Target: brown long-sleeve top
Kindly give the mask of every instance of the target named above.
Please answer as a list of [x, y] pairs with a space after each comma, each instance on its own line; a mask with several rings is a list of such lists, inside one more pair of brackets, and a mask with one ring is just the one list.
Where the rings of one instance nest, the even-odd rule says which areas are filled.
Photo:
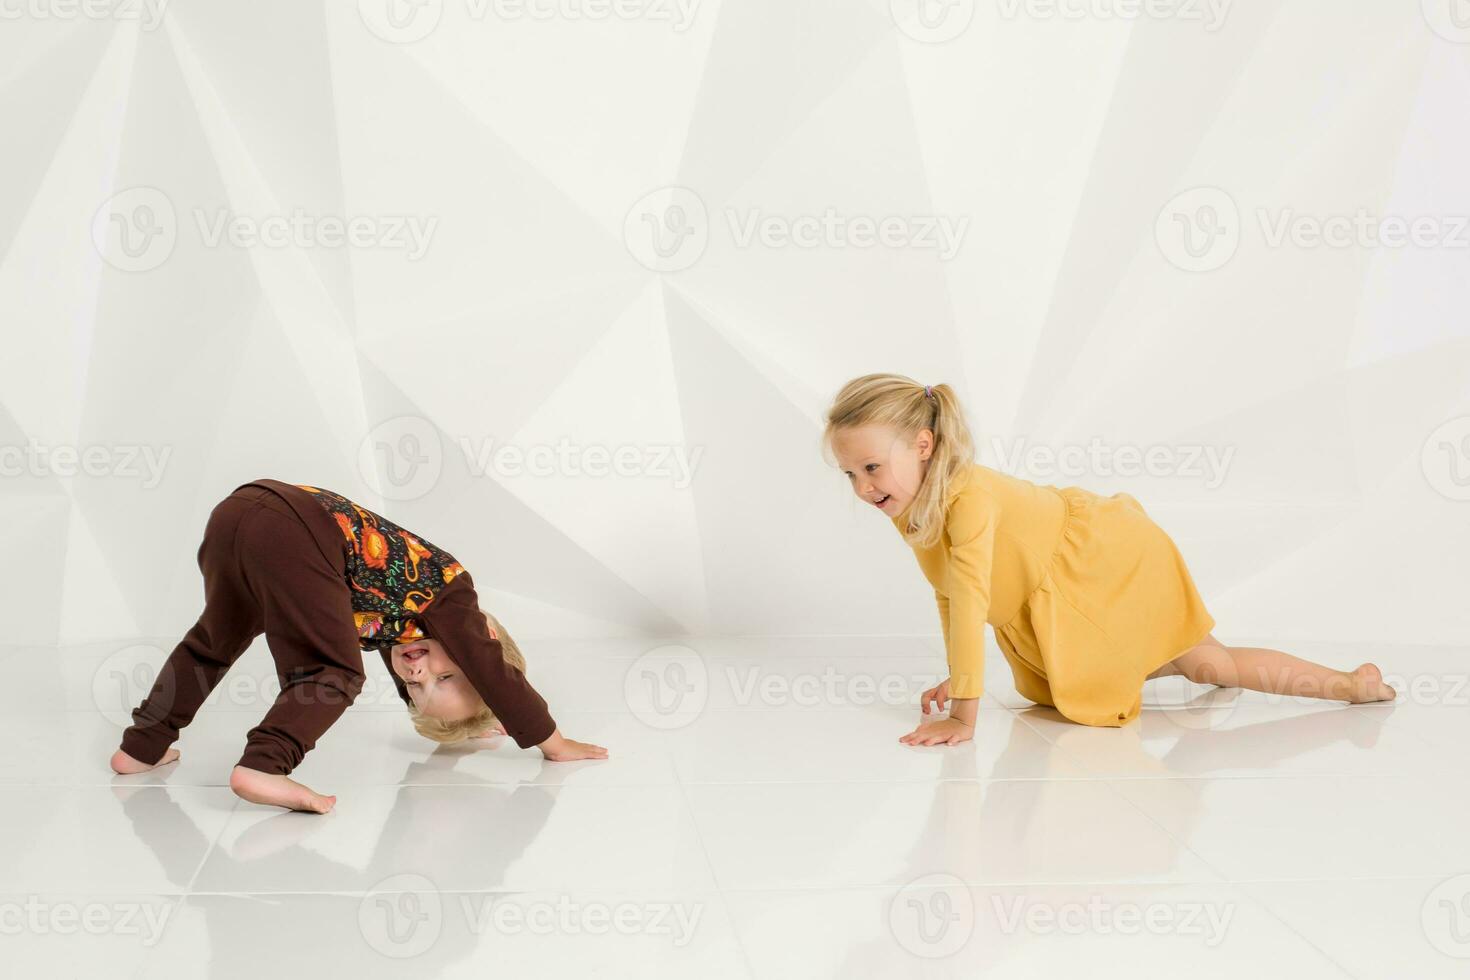
[[264, 479], [252, 482], [281, 496], [306, 524], [327, 560], [342, 563], [361, 649], [377, 649], [403, 702], [413, 704], [406, 687], [392, 668], [390, 651], [393, 645], [427, 637], [439, 641], [510, 736], [523, 748], [544, 742], [557, 728], [546, 704], [519, 669], [505, 661], [502, 644], [486, 624], [470, 575], [453, 555], [337, 493], [317, 487]]

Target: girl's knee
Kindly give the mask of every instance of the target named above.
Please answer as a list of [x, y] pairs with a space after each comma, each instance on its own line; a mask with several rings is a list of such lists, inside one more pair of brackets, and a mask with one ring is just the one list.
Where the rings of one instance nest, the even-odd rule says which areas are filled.
[[1047, 706], [1055, 706], [1050, 687], [1045, 681], [1040, 681], [1017, 678], [1016, 685], [1017, 692], [1023, 697], [1037, 704]]
[[1228, 649], [1222, 646], [1200, 645], [1173, 662], [1190, 682], [1226, 687], [1239, 686], [1235, 662]]
[[1100, 704], [1086, 697], [1070, 698], [1063, 696], [1057, 698], [1056, 710], [1072, 722], [1090, 727], [1120, 727], [1128, 722], [1134, 712], [1119, 705]]

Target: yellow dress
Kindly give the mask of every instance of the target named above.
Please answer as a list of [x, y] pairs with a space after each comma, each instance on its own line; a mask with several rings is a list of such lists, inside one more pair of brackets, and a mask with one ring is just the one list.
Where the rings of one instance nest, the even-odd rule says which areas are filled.
[[[975, 463], [955, 479], [946, 496], [945, 530], [935, 546], [913, 549], [924, 574], [936, 593], [950, 672], [950, 695], [970, 699], [983, 694], [984, 625], [989, 622], [1014, 676], [1018, 692], [1031, 701], [1052, 706], [1072, 721], [1095, 726], [1120, 726], [1138, 717], [1143, 682], [1149, 673], [1202, 641], [1215, 626], [1173, 541], [1132, 496], [1120, 493], [1105, 497], [1079, 487], [1039, 485]], [[890, 519], [901, 533], [901, 515]]]

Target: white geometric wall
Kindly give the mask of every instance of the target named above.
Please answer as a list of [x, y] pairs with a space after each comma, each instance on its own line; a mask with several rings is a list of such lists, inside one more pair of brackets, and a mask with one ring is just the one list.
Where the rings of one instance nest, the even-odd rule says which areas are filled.
[[[78, 10], [62, 0], [16, 0], [0, 29], [0, 319], [5, 351], [0, 403], [0, 604], [9, 643], [54, 644], [183, 633], [202, 600], [194, 555], [208, 510], [238, 484], [263, 476], [332, 487], [382, 511], [458, 555], [521, 634], [937, 633], [931, 594], [889, 522], [859, 506], [819, 452], [820, 419], [831, 395], [849, 376], [885, 369], [961, 390], [986, 461], [1043, 483], [1134, 493], [1179, 543], [1224, 637], [1463, 643], [1470, 619], [1470, 5], [1463, 0], [1344, 4], [1337, 0], [921, 0], [341, 0], [171, 0]], [[495, 457], [502, 443], [553, 463], [538, 476]], [[1152, 445], [1154, 475], [1112, 472]], [[1068, 452], [1081, 466], [1048, 471], [1044, 452]]]

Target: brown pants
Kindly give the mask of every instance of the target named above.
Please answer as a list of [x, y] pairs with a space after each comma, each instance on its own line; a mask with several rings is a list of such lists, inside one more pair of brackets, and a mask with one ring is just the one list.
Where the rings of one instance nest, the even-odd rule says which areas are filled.
[[282, 689], [261, 723], [251, 730], [238, 765], [265, 772], [289, 774], [361, 691], [365, 679], [344, 565], [324, 557], [307, 527], [286, 502], [268, 490], [245, 485], [213, 509], [197, 556], [205, 587], [205, 610], [167, 659], [147, 697], [132, 714], [134, 722], [123, 734], [121, 749], [143, 763], [156, 763], [191, 721], [208, 695], [256, 636], [264, 632]]

